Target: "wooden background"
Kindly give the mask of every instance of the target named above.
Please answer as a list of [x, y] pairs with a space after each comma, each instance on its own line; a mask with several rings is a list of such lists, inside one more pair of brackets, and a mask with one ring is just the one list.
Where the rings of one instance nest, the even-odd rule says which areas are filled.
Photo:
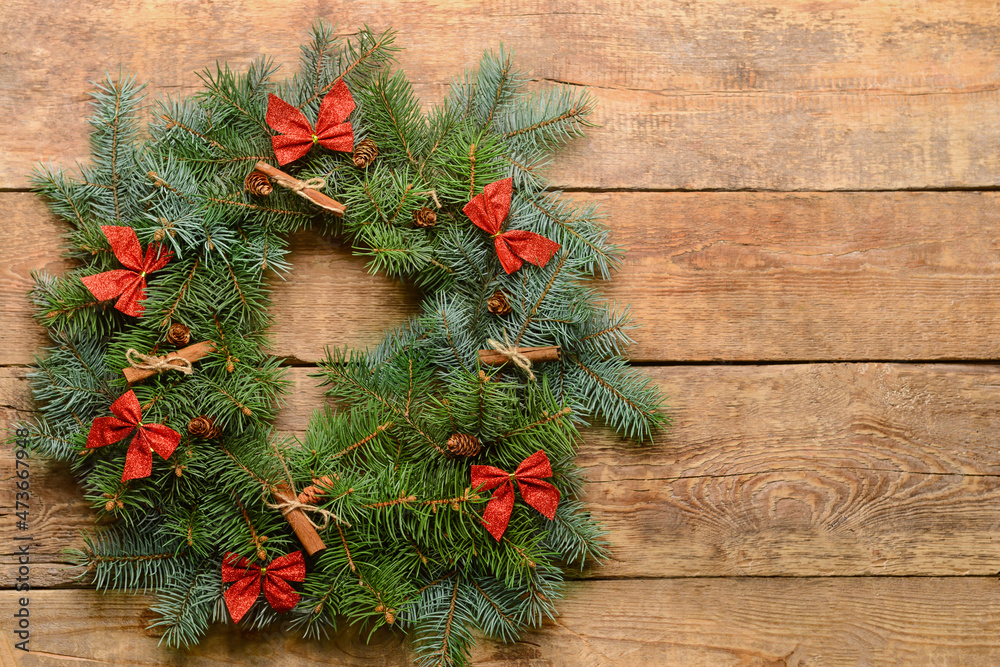
[[[615, 557], [606, 567], [587, 569], [571, 586], [560, 617], [511, 647], [482, 642], [473, 657], [481, 665], [1000, 665], [1000, 365], [1000, 106], [1000, 6], [988, 1], [842, 0], [335, 1], [311, 0], [237, 2], [0, 0], [0, 411], [5, 422], [31, 413], [25, 368], [44, 339], [25, 298], [31, 269], [60, 270], [59, 223], [26, 188], [33, 163], [87, 160], [88, 82], [120, 65], [151, 81], [151, 95], [190, 93], [199, 84], [193, 72], [221, 59], [239, 68], [261, 52], [292, 65], [313, 17], [327, 17], [347, 32], [361, 24], [399, 29], [400, 62], [426, 101], [440, 100], [449, 79], [502, 39], [540, 87], [556, 82], [589, 86], [599, 102], [596, 128], [558, 157], [549, 171], [556, 186], [601, 204], [629, 255], [606, 294], [632, 303], [642, 327], [632, 353], [670, 396], [675, 429], [644, 450], [594, 429], [580, 455], [591, 479], [588, 501], [611, 531]], [[34, 463], [31, 655], [11, 648], [14, 517], [11, 455], [0, 454], [0, 591], [3, 664], [238, 665], [407, 664], [406, 648], [398, 636], [382, 631], [366, 647], [347, 630], [326, 644], [218, 627], [191, 653], [156, 649], [156, 637], [144, 631], [146, 599], [96, 593], [71, 581], [60, 555], [93, 520], [65, 468]], [[332, 240], [306, 232], [295, 236], [292, 277], [276, 287], [276, 352], [288, 359], [297, 388], [278, 426], [299, 433], [322, 396], [307, 376], [323, 345], [367, 345], [417, 307], [413, 289], [363, 272], [362, 264]]]

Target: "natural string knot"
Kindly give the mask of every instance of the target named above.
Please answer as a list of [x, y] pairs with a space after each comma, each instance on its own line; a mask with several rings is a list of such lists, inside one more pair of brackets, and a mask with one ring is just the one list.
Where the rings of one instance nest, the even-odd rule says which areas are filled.
[[287, 184], [283, 179], [278, 182], [286, 186], [298, 195], [303, 198], [313, 202], [313, 201], [304, 191], [308, 189], [319, 191], [326, 187], [326, 181], [318, 176], [304, 181], [294, 180]]
[[311, 189], [319, 191], [326, 187], [326, 182], [323, 178], [315, 177], [304, 181], [300, 181], [291, 187], [292, 190], [299, 193], [303, 190], [307, 189]]
[[[315, 528], [320, 531], [324, 530], [328, 525], [331, 519], [337, 523], [349, 528], [351, 524], [337, 516], [331, 511], [303, 502], [297, 498], [291, 498], [274, 504], [266, 501], [264, 501], [267, 506], [280, 511], [283, 517], [296, 510], [301, 511], [306, 519]], [[323, 521], [321, 525], [316, 524], [307, 512], [318, 514], [323, 517]]]
[[160, 356], [148, 355], [141, 353], [131, 347], [127, 350], [126, 357], [131, 367], [140, 370], [147, 370], [161, 373], [172, 370], [180, 372], [186, 375], [191, 375], [194, 371], [191, 361], [180, 356]]
[[504, 339], [504, 343], [488, 338], [487, 343], [491, 345], [497, 352], [506, 357], [519, 368], [523, 370], [528, 374], [528, 378], [532, 381], [536, 379], [531, 369], [531, 361], [528, 357], [521, 353], [517, 347], [511, 346], [505, 329], [503, 333]]

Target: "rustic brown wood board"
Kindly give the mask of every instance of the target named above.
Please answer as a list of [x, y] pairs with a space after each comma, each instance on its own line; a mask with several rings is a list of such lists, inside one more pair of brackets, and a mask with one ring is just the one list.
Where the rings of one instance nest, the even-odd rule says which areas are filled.
[[[237, 68], [264, 52], [289, 65], [315, 16], [336, 20], [346, 34], [359, 24], [400, 30], [401, 63], [427, 103], [440, 98], [450, 78], [502, 39], [539, 88], [559, 82], [590, 86], [598, 100], [597, 127], [559, 156], [548, 171], [556, 186], [601, 205], [628, 259], [604, 293], [631, 306], [640, 322], [630, 354], [670, 396], [674, 428], [652, 446], [640, 449], [600, 429], [587, 430], [579, 458], [592, 480], [587, 500], [612, 533], [614, 556], [606, 566], [581, 571], [556, 619], [511, 647], [482, 641], [473, 658], [482, 665], [757, 665], [1000, 664], [1000, 364], [1000, 20], [997, 2], [816, 1], [508, 2], [161, 2], [4, 0], [0, 5], [0, 313], [0, 427], [32, 413], [26, 367], [45, 340], [25, 297], [32, 269], [63, 270], [59, 236], [64, 228], [27, 189], [27, 174], [38, 159], [68, 165], [87, 158], [87, 82], [120, 65], [151, 81], [150, 95], [191, 93], [199, 84], [194, 71], [224, 59]], [[33, 463], [32, 654], [14, 650], [6, 622], [0, 647], [1, 664], [222, 665], [407, 664], [406, 646], [397, 635], [380, 631], [367, 646], [347, 629], [325, 643], [219, 627], [190, 653], [163, 650], [145, 629], [144, 598], [97, 594], [67, 571], [61, 549], [82, 544], [77, 533], [95, 520], [65, 467]], [[417, 308], [417, 294], [407, 286], [372, 275], [334, 239], [304, 231], [293, 238], [293, 274], [275, 285], [275, 352], [288, 359], [294, 388], [276, 426], [300, 434], [323, 398], [310, 375], [324, 345], [366, 346]], [[13, 462], [8, 450], [0, 456], [0, 609], [14, 609]]]

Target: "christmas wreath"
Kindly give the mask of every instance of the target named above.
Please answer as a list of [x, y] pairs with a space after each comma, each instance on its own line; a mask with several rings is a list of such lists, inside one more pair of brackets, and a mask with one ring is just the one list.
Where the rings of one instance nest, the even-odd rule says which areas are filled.
[[[300, 73], [276, 83], [274, 63], [260, 58], [241, 75], [222, 64], [202, 75], [204, 89], [188, 98], [155, 101], [144, 129], [141, 87], [134, 78], [109, 76], [95, 91], [91, 163], [76, 177], [41, 166], [34, 183], [70, 228], [66, 253], [80, 264], [62, 276], [36, 274], [32, 298], [53, 342], [29, 376], [42, 415], [29, 427], [34, 451], [69, 463], [103, 524], [71, 557], [100, 588], [155, 592], [155, 627], [170, 647], [195, 644], [213, 622], [232, 620], [253, 629], [280, 621], [308, 636], [325, 636], [340, 618], [370, 630], [386, 624], [410, 630], [420, 664], [464, 664], [475, 630], [507, 642], [554, 613], [566, 568], [607, 557], [603, 532], [579, 501], [584, 478], [575, 462], [579, 425], [598, 418], [629, 438], [648, 439], [664, 422], [659, 394], [623, 357], [630, 325], [628, 309], [600, 301], [593, 280], [608, 279], [622, 259], [593, 205], [580, 206], [547, 187], [539, 169], [556, 146], [581, 134], [593, 105], [587, 91], [569, 86], [525, 94], [526, 80], [503, 50], [485, 53], [477, 69], [454, 81], [446, 99], [425, 115], [404, 73], [392, 70], [393, 34], [361, 30], [345, 41], [320, 22], [302, 50]], [[271, 425], [286, 385], [280, 360], [266, 354], [270, 273], [288, 272], [287, 233], [316, 223], [349, 242], [372, 270], [419, 286], [422, 311], [366, 352], [329, 350], [318, 375], [336, 406], [314, 416], [302, 443], [275, 434]]]

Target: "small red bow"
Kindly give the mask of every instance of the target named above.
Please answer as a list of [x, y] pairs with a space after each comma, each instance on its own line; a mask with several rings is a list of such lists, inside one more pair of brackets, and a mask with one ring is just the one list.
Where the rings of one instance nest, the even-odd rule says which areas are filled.
[[121, 441], [135, 430], [135, 435], [128, 448], [122, 481], [150, 476], [152, 468], [152, 452], [155, 451], [165, 459], [171, 455], [180, 441], [181, 435], [165, 425], [157, 423], [145, 424], [141, 421], [141, 409], [134, 391], [130, 390], [115, 401], [109, 408], [115, 417], [101, 417], [95, 418], [89, 433], [86, 445], [88, 449], [97, 448]]
[[557, 243], [536, 233], [523, 230], [512, 230], [501, 233], [502, 225], [509, 213], [512, 195], [512, 178], [507, 178], [502, 180], [486, 185], [483, 192], [467, 203], [463, 210], [476, 226], [488, 233], [494, 239], [497, 254], [505, 271], [510, 274], [519, 269], [525, 261], [543, 267], [561, 246]]
[[512, 475], [494, 466], [475, 465], [471, 466], [471, 483], [473, 488], [496, 489], [484, 512], [483, 521], [487, 529], [498, 542], [506, 530], [514, 505], [514, 492], [512, 480], [516, 480], [523, 500], [552, 521], [561, 496], [557, 488], [550, 483], [542, 480], [553, 475], [550, 463], [544, 451], [540, 450], [524, 460]]
[[340, 78], [321, 102], [315, 131], [303, 112], [272, 94], [269, 95], [266, 121], [270, 127], [283, 134], [272, 136], [274, 151], [280, 165], [284, 165], [303, 156], [317, 143], [331, 150], [349, 152], [353, 151], [353, 133], [351, 124], [345, 121], [355, 107], [355, 103], [344, 81]]
[[113, 270], [81, 278], [82, 282], [97, 299], [103, 301], [121, 295], [114, 307], [127, 315], [142, 316], [145, 307], [139, 302], [146, 297], [146, 275], [158, 270], [167, 264], [172, 254], [159, 243], [149, 243], [144, 258], [140, 244], [133, 228], [125, 226], [102, 226], [101, 229], [109, 241], [114, 255], [126, 269]]
[[235, 553], [227, 551], [222, 564], [222, 581], [225, 583], [236, 582], [224, 592], [225, 603], [234, 621], [238, 623], [251, 607], [259, 596], [262, 586], [266, 598], [272, 608], [281, 613], [291, 610], [300, 601], [300, 596], [287, 581], [300, 582], [304, 580], [306, 572], [302, 551], [296, 551], [273, 560], [268, 566], [258, 566]]

